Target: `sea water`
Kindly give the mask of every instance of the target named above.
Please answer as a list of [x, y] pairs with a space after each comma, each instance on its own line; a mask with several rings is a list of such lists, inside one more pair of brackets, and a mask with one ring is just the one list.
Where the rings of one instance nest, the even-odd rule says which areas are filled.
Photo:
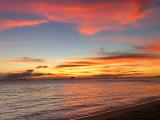
[[124, 105], [131, 105], [135, 103], [140, 100], [159, 97], [160, 95], [160, 82], [152, 82], [140, 81], [142, 82], [131, 80], [133, 81], [124, 81], [126, 80], [118, 81], [94, 79], [89, 79], [83, 80], [75, 79], [71, 80], [67, 79], [65, 80], [36, 80], [30, 81], [32, 80], [20, 81], [0, 81], [0, 120], [45, 120], [49, 119], [56, 120], [62, 120], [79, 117], [96, 113], [101, 111], [105, 111], [114, 109]]

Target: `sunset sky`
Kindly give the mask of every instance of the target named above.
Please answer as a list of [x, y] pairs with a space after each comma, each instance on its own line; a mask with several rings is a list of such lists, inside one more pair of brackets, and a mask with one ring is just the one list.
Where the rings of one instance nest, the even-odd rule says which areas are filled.
[[27, 78], [39, 78], [90, 77], [96, 77], [101, 76], [110, 77], [114, 76], [123, 77], [145, 77], [160, 76], [160, 4], [160, 0], [0, 0], [0, 76], [9, 79], [14, 78], [18, 79]]

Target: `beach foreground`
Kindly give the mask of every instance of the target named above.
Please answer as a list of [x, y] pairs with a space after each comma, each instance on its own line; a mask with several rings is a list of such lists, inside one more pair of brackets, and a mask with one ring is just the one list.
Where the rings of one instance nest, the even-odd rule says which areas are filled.
[[158, 100], [151, 102], [142, 104], [129, 107], [116, 110], [107, 112], [106, 113], [102, 113], [88, 116], [80, 118], [74, 119], [75, 120], [160, 120], [160, 100]]

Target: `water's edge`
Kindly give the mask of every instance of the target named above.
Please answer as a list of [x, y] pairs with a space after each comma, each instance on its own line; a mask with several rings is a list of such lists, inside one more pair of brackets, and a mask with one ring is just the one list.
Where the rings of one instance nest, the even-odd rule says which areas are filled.
[[153, 97], [147, 98], [143, 100], [139, 100], [134, 103], [136, 104], [129, 105], [125, 105], [118, 107], [120, 108], [115, 108], [111, 110], [104, 110], [100, 112], [95, 113], [88, 115], [80, 117], [74, 118], [69, 119], [72, 120], [78, 120], [87, 118], [96, 116], [110, 113], [111, 112], [118, 111], [122, 110], [122, 111], [126, 109], [135, 107], [143, 105], [152, 103], [158, 101], [160, 101], [160, 96], [157, 96]]

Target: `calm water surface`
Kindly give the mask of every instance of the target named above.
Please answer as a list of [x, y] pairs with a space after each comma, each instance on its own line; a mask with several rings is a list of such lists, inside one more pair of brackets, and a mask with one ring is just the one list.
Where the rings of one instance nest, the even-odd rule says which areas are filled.
[[20, 82], [16, 81], [12, 82], [0, 82], [0, 120], [40, 120], [44, 120], [52, 118], [54, 120], [74, 118], [77, 117], [91, 114], [105, 110], [110, 110], [125, 105], [129, 105], [133, 104], [139, 100], [160, 96], [160, 82], [115, 82], [100, 80], [63, 80], [49, 81], [26, 81]]

